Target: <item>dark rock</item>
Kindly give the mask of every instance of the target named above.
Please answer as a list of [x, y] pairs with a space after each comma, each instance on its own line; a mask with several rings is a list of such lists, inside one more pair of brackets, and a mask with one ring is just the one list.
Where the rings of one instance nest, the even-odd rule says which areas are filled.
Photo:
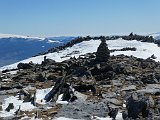
[[86, 76], [87, 77], [91, 77], [92, 76], [91, 71], [87, 70], [87, 68], [83, 67], [78, 67], [75, 71], [74, 73], [73, 71], [73, 75], [76, 75], [78, 77]]
[[7, 112], [10, 112], [11, 109], [14, 109], [14, 107], [13, 103], [9, 103], [8, 107], [5, 109]]
[[112, 71], [107, 71], [109, 72], [98, 74], [100, 75], [96, 75], [95, 78], [98, 82], [99, 81], [111, 79], [115, 76], [115, 73]]
[[156, 96], [160, 96], [160, 92], [156, 92], [155, 95]]
[[33, 97], [31, 99], [31, 104], [34, 106], [36, 106], [36, 92], [35, 92]]
[[156, 59], [157, 57], [153, 54], [151, 57], [152, 59]]
[[118, 108], [110, 108], [108, 115], [111, 116], [109, 117], [114, 119], [112, 120], [116, 120], [115, 119], [118, 113]]
[[72, 92], [69, 88], [66, 88], [64, 93], [62, 97], [62, 101], [69, 101], [71, 98], [71, 94], [73, 94], [73, 90]]
[[44, 61], [42, 61], [42, 66], [46, 65], [50, 65], [56, 62], [55, 61], [55, 60], [50, 59], [45, 56], [44, 57]]
[[145, 84], [145, 83], [150, 84], [154, 84], [158, 83], [158, 81], [155, 76], [154, 74], [150, 74], [146, 76], [142, 76], [144, 77], [140, 80]]
[[31, 102], [32, 100], [32, 96], [33, 95], [29, 94], [25, 96], [24, 97], [23, 103], [24, 102]]
[[19, 63], [17, 66], [18, 69], [30, 69], [34, 67], [34, 64], [30, 62], [31, 63]]
[[93, 68], [91, 70], [92, 75], [98, 75], [99, 74], [108, 72], [113, 70], [111, 66], [107, 64], [104, 65], [96, 64], [97, 65]]
[[73, 95], [70, 100], [70, 102], [73, 102], [78, 99], [77, 96]]
[[0, 111], [2, 111], [3, 110], [1, 105], [0, 107]]
[[137, 119], [138, 118], [140, 113], [142, 113], [143, 118], [149, 117], [148, 116], [147, 104], [146, 100], [138, 98], [137, 94], [135, 93], [133, 94], [129, 97], [129, 98], [127, 102], [128, 117], [128, 118]]
[[62, 101], [74, 102], [77, 98], [78, 99], [74, 94], [74, 93], [70, 87], [69, 85], [68, 87], [64, 89], [64, 92], [62, 97]]
[[36, 78], [36, 80], [42, 82], [47, 81], [46, 73], [44, 72], [45, 73], [40, 73]]
[[128, 115], [126, 111], [122, 111], [122, 117], [124, 120], [128, 120]]
[[2, 102], [0, 102], [0, 111], [4, 110], [2, 108]]
[[118, 74], [123, 73], [124, 73], [125, 67], [123, 62], [119, 62], [121, 63], [113, 64], [112, 67], [114, 72]]
[[133, 33], [132, 31], [129, 35], [129, 37], [133, 37]]
[[45, 98], [46, 102], [49, 102], [52, 98], [54, 102], [55, 101], [57, 100], [59, 95], [60, 95], [61, 91], [64, 91], [62, 90], [64, 85], [65, 85], [66, 76], [65, 74], [61, 80], [57, 80], [54, 87], [53, 88], [45, 97], [44, 100]]
[[94, 95], [96, 93], [96, 89], [93, 85], [89, 85], [82, 84], [74, 86], [74, 89], [79, 92], [86, 92], [90, 90], [91, 90], [91, 91]]
[[6, 84], [2, 84], [0, 88], [0, 90], [11, 90], [12, 88], [12, 87], [9, 83], [8, 85]]
[[24, 86], [20, 83], [17, 83], [15, 84], [11, 87], [18, 89], [22, 89], [23, 87]]

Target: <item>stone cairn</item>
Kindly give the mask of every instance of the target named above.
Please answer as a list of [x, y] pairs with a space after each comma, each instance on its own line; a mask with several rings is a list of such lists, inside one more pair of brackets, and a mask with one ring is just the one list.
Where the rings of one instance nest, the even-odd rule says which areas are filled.
[[100, 62], [107, 62], [110, 56], [110, 52], [108, 48], [108, 45], [106, 43], [106, 39], [104, 38], [100, 40], [102, 41], [101, 42], [97, 50], [96, 55], [96, 60]]

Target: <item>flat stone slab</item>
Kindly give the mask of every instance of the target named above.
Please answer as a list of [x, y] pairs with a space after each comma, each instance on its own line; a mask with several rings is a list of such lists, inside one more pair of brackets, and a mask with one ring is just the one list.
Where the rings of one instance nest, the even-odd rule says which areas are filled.
[[122, 89], [122, 91], [125, 91], [136, 90], [136, 86], [135, 85], [132, 85], [128, 86], [124, 86]]
[[155, 94], [156, 92], [160, 92], [160, 84], [148, 84], [144, 89], [138, 90], [136, 91], [142, 93]]

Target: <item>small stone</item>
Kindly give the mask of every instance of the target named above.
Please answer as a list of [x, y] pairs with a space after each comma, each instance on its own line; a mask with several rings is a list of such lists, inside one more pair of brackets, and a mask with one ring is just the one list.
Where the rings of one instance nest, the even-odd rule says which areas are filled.
[[5, 109], [7, 112], [10, 112], [11, 109], [14, 109], [14, 107], [13, 103], [9, 103], [8, 107]]
[[151, 56], [152, 59], [156, 59], [157, 58], [154, 54], [152, 55]]

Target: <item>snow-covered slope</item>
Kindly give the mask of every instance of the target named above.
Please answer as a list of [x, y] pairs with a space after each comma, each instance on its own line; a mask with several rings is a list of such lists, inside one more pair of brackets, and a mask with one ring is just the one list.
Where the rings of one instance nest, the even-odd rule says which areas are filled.
[[0, 34], [0, 67], [5, 65], [12, 64], [21, 60], [23, 60], [39, 53], [46, 51], [51, 48], [62, 45], [67, 42], [73, 39], [75, 37], [58, 37], [44, 38], [34, 37], [24, 36], [16, 35], [4, 34]]
[[[96, 52], [98, 45], [99, 47], [100, 41], [101, 40], [91, 40], [89, 41], [84, 41], [80, 43], [76, 44], [71, 47], [64, 50], [58, 51], [60, 52], [51, 53], [44, 55], [33, 57], [30, 58], [16, 63], [11, 65], [5, 66], [1, 68], [0, 69], [1, 70], [7, 69], [11, 69], [16, 68], [18, 63], [22, 62], [23, 63], [28, 63], [31, 61], [34, 63], [41, 63], [43, 60], [45, 55], [48, 58], [56, 60], [54, 61], [60, 62], [64, 60], [68, 59], [71, 57], [78, 57], [81, 55], [88, 53]], [[154, 60], [159, 61], [160, 61], [160, 57], [159, 50], [160, 52], [160, 47], [159, 47], [155, 44], [154, 43], [150, 43], [142, 42], [134, 40], [129, 41], [121, 39], [116, 39], [118, 40], [108, 40], [107, 43], [110, 50], [115, 49], [121, 49], [127, 47], [134, 47], [138, 49], [135, 51], [117, 51], [110, 54], [115, 55], [120, 55], [118, 54], [130, 55], [128, 56], [132, 55], [139, 58], [143, 58], [145, 59], [149, 57], [154, 54], [157, 58]]]

